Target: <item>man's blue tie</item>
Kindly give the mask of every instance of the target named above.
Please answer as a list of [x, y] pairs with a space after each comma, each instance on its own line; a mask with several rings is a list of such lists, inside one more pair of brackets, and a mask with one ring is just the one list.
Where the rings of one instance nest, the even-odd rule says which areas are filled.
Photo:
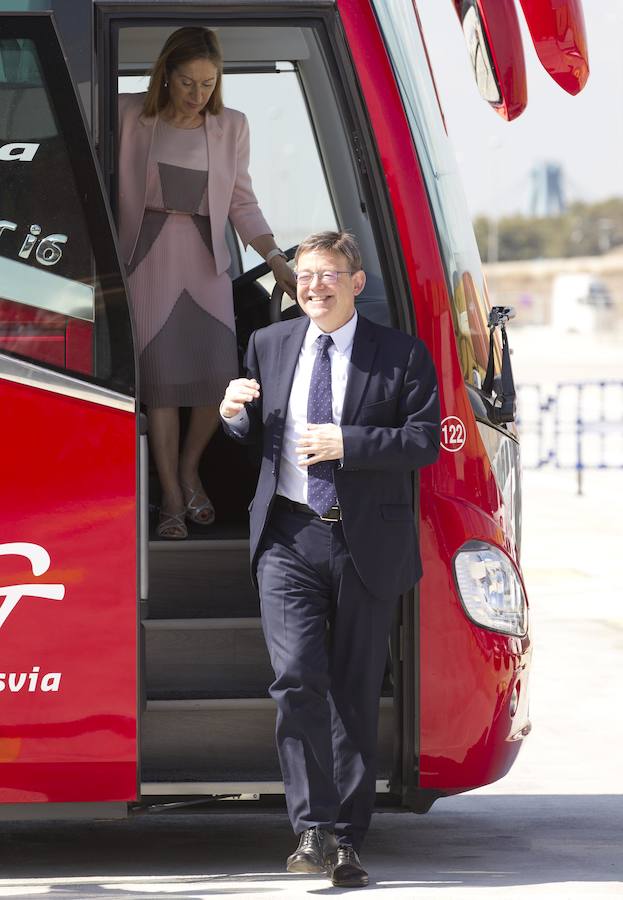
[[[307, 423], [332, 423], [332, 405], [331, 362], [328, 349], [333, 343], [331, 336], [324, 334], [316, 338], [317, 351], [311, 376], [307, 410]], [[336, 465], [336, 460], [317, 462], [308, 467], [308, 505], [320, 515], [324, 515], [337, 501], [333, 476]]]

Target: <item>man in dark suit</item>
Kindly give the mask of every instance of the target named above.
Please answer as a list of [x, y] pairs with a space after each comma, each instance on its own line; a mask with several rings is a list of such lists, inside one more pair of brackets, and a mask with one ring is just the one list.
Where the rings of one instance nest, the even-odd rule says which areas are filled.
[[421, 568], [414, 518], [412, 472], [436, 460], [439, 444], [439, 408], [436, 376], [430, 356], [420, 339], [371, 323], [355, 311], [355, 298], [366, 285], [359, 249], [348, 233], [326, 232], [310, 236], [297, 248], [297, 300], [305, 316], [262, 329], [251, 335], [246, 358], [247, 377], [230, 382], [220, 408], [225, 430], [237, 440], [260, 443], [263, 449], [259, 479], [251, 509], [250, 542], [253, 575], [259, 587], [263, 627], [275, 675], [270, 691], [277, 704], [277, 742], [290, 819], [301, 842], [286, 864], [289, 872], [327, 872], [334, 885], [357, 888], [369, 882], [357, 854], [368, 827], [375, 797], [378, 708], [392, 618], [397, 598], [419, 580]]

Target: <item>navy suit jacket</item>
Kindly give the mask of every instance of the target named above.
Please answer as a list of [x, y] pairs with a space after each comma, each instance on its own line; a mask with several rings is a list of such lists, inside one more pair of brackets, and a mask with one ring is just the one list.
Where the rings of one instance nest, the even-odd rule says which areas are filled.
[[[440, 421], [437, 380], [431, 357], [422, 341], [397, 330], [378, 325], [359, 315], [354, 339], [341, 423], [344, 447], [343, 465], [335, 470], [335, 483], [346, 542], [356, 570], [369, 591], [377, 597], [394, 597], [414, 586], [422, 572], [413, 508], [412, 472], [435, 461], [438, 454]], [[255, 581], [258, 552], [276, 492], [287, 408], [295, 370], [309, 320], [301, 317], [260, 329], [251, 335], [245, 360], [247, 377], [258, 379], [261, 397], [245, 407], [246, 417], [234, 428], [222, 419], [226, 432], [237, 441], [262, 444], [262, 460], [256, 492], [250, 508], [250, 545], [252, 574]]]

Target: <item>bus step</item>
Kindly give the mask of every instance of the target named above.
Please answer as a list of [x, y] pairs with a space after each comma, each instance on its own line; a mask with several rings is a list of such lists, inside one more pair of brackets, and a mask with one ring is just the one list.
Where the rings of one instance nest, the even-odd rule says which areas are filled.
[[172, 694], [200, 697], [219, 695], [233, 697], [252, 697], [265, 696], [273, 677], [259, 618], [196, 618], [192, 619], [149, 619], [144, 622], [146, 654], [146, 682], [147, 696], [152, 698]]
[[150, 543], [149, 564], [150, 569], [148, 610], [150, 619], [214, 618], [253, 617], [259, 616], [259, 601], [250, 579], [248, 540], [198, 541], [190, 540], [181, 542], [165, 541]]
[[[247, 699], [150, 700], [142, 720], [142, 780], [147, 782], [210, 781], [281, 781], [274, 739], [275, 705], [271, 699], [253, 698]], [[392, 698], [382, 698], [379, 725], [379, 778], [387, 778], [391, 775], [394, 722]]]
[[[262, 797], [279, 796], [285, 794], [283, 782], [258, 781], [212, 782], [202, 781], [200, 773], [185, 773], [185, 780], [174, 782], [160, 781], [152, 782], [142, 781], [140, 788], [141, 797], [158, 797], [161, 803], [166, 803], [172, 812], [176, 811], [177, 803], [167, 803], [170, 798], [182, 800], [188, 797], [215, 797], [245, 800], [258, 800]], [[385, 778], [376, 780], [376, 793], [382, 795], [390, 794], [389, 781]], [[184, 813], [192, 813], [193, 808], [199, 812], [203, 812], [203, 804], [194, 803], [190, 806], [185, 806]]]

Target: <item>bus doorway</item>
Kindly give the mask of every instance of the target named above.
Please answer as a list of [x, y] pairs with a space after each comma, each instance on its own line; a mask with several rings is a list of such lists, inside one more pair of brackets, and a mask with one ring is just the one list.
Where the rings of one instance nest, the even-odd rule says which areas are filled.
[[[273, 678], [260, 625], [258, 600], [249, 578], [247, 508], [254, 491], [259, 460], [218, 433], [204, 455], [201, 476], [218, 514], [215, 525], [192, 527], [187, 541], [165, 541], [154, 537], [154, 512], [158, 504], [158, 486], [153, 471], [141, 494], [145, 520], [150, 518], [150, 532], [144, 543], [149, 585], [141, 604], [143, 710], [141, 732], [141, 795], [148, 798], [281, 795], [283, 790], [274, 739], [274, 707], [266, 691]], [[145, 91], [149, 71], [167, 37], [181, 25], [202, 24], [217, 29], [225, 58], [224, 103], [244, 112], [249, 120], [252, 146], [251, 169], [256, 195], [279, 243], [292, 255], [299, 241], [313, 230], [342, 227], [353, 230], [362, 246], [368, 282], [357, 307], [368, 319], [414, 329], [399, 270], [389, 262], [396, 255], [384, 219], [387, 203], [369, 137], [364, 139], [357, 100], [347, 92], [353, 73], [336, 76], [345, 53], [332, 18], [267, 20], [260, 17], [242, 24], [227, 17], [205, 20], [166, 17], [153, 11], [127, 21], [116, 12], [102, 22], [100, 37], [107, 35], [111, 45], [101, 58], [115, 60], [116, 70], [99, 74], [100, 89], [111, 89], [111, 95], [100, 99], [100, 107], [109, 111], [110, 120], [100, 128], [115, 128], [116, 91], [120, 93]], [[299, 312], [291, 302], [278, 309], [269, 301], [273, 285], [268, 267], [230, 231], [228, 235], [240, 362], [250, 333], [278, 316], [288, 317]], [[378, 792], [395, 803], [400, 795], [403, 736], [400, 665], [397, 652], [389, 653], [379, 726]], [[116, 161], [111, 159], [110, 199], [114, 202]], [[395, 625], [394, 650], [399, 645], [399, 622]]]

